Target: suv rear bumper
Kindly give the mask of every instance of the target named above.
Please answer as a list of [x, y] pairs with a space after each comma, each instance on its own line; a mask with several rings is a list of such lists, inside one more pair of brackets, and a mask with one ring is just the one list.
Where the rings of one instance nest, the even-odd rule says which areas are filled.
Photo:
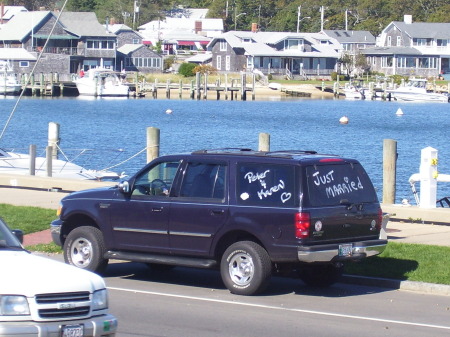
[[84, 336], [101, 337], [105, 336], [112, 337], [116, 335], [118, 322], [116, 318], [109, 314], [82, 320], [57, 321], [49, 322], [25, 322], [21, 321], [9, 322], [0, 322], [0, 336], [39, 336], [43, 337], [52, 336], [61, 336], [61, 330], [63, 325], [84, 325]]
[[344, 255], [340, 255], [341, 247], [345, 244], [332, 244], [312, 246], [306, 246], [298, 247], [298, 257], [299, 261], [308, 263], [319, 262], [333, 262], [337, 261], [360, 260], [364, 258], [377, 255], [383, 252], [387, 244], [387, 240], [371, 240], [367, 241], [347, 243], [345, 245], [351, 245], [351, 253]]

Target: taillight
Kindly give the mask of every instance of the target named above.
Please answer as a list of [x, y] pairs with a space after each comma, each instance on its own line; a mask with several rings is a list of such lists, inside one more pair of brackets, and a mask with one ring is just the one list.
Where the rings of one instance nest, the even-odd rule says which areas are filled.
[[377, 223], [376, 225], [378, 230], [381, 230], [382, 226], [383, 217], [383, 213], [381, 208], [379, 208], [377, 218]]
[[296, 238], [300, 239], [304, 239], [309, 237], [310, 219], [310, 213], [300, 212], [295, 214], [295, 232]]

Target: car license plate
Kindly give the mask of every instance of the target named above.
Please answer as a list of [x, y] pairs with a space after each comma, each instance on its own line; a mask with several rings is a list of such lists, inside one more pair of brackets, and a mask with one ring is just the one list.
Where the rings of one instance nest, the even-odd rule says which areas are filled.
[[352, 256], [352, 244], [341, 244], [343, 245], [339, 245], [339, 256], [347, 257]]
[[62, 332], [61, 336], [64, 337], [83, 337], [84, 335], [84, 326], [82, 325], [67, 325], [62, 327]]

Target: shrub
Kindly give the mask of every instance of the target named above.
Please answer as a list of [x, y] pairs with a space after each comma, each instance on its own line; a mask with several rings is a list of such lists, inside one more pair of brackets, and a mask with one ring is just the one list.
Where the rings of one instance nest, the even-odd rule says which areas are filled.
[[193, 73], [199, 73], [204, 74], [213, 75], [217, 73], [217, 69], [210, 65], [198, 65], [193, 69]]
[[187, 63], [185, 62], [181, 64], [178, 71], [179, 73], [180, 74], [185, 77], [191, 77], [195, 75], [194, 70], [194, 69], [196, 66], [196, 64], [192, 63]]
[[164, 70], [167, 70], [174, 64], [175, 60], [174, 56], [170, 56], [166, 58], [164, 58], [164, 64], [163, 66]]

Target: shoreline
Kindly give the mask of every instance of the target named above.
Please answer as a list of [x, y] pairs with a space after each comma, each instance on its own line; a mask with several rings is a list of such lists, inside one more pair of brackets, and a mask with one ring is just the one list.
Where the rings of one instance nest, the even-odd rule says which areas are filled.
[[[273, 101], [288, 99], [330, 99], [334, 98], [334, 93], [322, 91], [311, 84], [281, 85], [281, 89], [272, 89], [267, 86], [263, 86], [257, 84], [254, 91], [255, 101], [260, 101], [275, 100]], [[157, 90], [157, 97], [154, 99], [174, 99], [178, 98], [185, 99], [191, 99], [189, 90], [182, 90], [180, 98], [179, 89], [174, 88], [170, 90], [170, 97], [166, 97], [166, 89], [161, 88]], [[240, 92], [236, 91], [234, 92], [235, 98], [231, 99], [231, 92], [228, 93], [228, 98], [225, 98], [225, 93], [220, 91], [220, 99], [217, 98], [217, 92], [214, 90], [208, 90], [206, 100], [231, 100], [241, 101], [241, 97]], [[309, 97], [303, 97], [286, 94], [285, 90], [294, 91], [312, 95]], [[143, 97], [149, 99], [153, 99], [153, 95], [152, 92], [145, 92]], [[252, 101], [252, 91], [247, 91], [247, 101]], [[202, 91], [200, 100], [204, 100]]]

